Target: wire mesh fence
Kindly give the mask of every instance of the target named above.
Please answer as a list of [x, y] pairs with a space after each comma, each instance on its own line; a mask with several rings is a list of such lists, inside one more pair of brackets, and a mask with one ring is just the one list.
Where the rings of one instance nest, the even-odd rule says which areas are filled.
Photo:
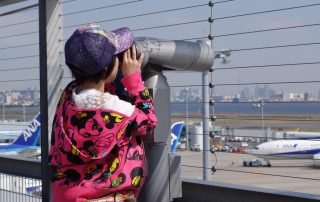
[[0, 173], [0, 200], [2, 201], [29, 202], [38, 202], [42, 201], [41, 194], [41, 180], [23, 177], [21, 176], [11, 175], [3, 173]]

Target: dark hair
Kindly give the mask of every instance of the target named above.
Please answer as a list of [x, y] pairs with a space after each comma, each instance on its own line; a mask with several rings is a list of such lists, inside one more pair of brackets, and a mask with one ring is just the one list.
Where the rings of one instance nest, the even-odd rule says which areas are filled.
[[95, 83], [99, 83], [102, 80], [106, 79], [111, 73], [114, 67], [115, 58], [114, 60], [114, 57], [111, 63], [112, 64], [107, 65], [106, 69], [104, 69], [97, 73], [92, 75], [86, 75], [79, 71], [77, 67], [73, 65], [66, 62], [66, 63], [70, 70], [72, 74], [72, 76], [78, 84], [82, 84], [86, 81], [91, 81]]

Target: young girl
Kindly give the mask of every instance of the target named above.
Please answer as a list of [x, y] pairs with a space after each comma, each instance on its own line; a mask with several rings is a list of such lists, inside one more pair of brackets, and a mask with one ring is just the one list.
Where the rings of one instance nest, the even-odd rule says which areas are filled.
[[[104, 31], [98, 25], [92, 25], [76, 30], [65, 44], [65, 60], [75, 79], [64, 90], [61, 97], [54, 117], [49, 160], [54, 169], [52, 184], [52, 202], [113, 201], [134, 201], [143, 185], [146, 174], [146, 160], [141, 135], [152, 134], [157, 121], [152, 104], [152, 99], [142, 83], [140, 69], [143, 58], [143, 52], [137, 59], [136, 50], [133, 45], [133, 34], [128, 28], [121, 28], [108, 33]], [[120, 65], [123, 76], [121, 82], [126, 90], [126, 100], [121, 100], [115, 95], [108, 92], [115, 92], [112, 83], [115, 79]], [[122, 61], [115, 55], [122, 53]]]

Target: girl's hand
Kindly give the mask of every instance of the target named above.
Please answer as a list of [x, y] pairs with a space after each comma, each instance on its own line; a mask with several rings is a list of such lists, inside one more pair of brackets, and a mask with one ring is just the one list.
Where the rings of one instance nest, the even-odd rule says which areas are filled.
[[138, 59], [137, 60], [136, 52], [136, 48], [133, 44], [133, 46], [124, 52], [123, 57], [122, 63], [120, 68], [124, 77], [136, 72], [140, 72], [141, 68], [141, 66], [144, 56], [143, 52], [141, 52], [141, 53]]

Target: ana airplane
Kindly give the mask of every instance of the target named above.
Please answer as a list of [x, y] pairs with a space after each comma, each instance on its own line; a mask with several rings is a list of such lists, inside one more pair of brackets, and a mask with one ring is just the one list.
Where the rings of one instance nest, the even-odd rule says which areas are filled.
[[39, 155], [41, 151], [40, 146], [37, 145], [41, 132], [41, 118], [39, 113], [31, 122], [21, 134], [11, 143], [1, 143], [0, 146], [0, 155], [20, 156], [21, 157], [33, 157]]
[[270, 166], [270, 160], [275, 159], [313, 159], [315, 167], [320, 165], [320, 141], [314, 140], [278, 140], [276, 141], [266, 142], [259, 145], [253, 148], [252, 150], [248, 151], [248, 153], [254, 155], [263, 159], [267, 161]]

